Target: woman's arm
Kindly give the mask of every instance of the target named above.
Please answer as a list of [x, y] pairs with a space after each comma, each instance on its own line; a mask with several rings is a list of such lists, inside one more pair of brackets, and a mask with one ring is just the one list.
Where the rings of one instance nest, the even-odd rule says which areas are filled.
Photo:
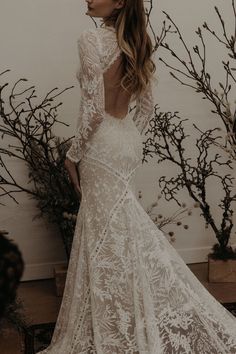
[[103, 75], [98, 48], [98, 35], [95, 28], [81, 32], [78, 42], [78, 49], [80, 61], [80, 74], [79, 78], [81, 91], [80, 103], [77, 126], [75, 134], [70, 149], [67, 151], [66, 156], [71, 162], [78, 163], [82, 158], [85, 152], [89, 147], [91, 138], [94, 134], [103, 120], [104, 118], [104, 90]]
[[142, 135], [148, 123], [151, 118], [154, 111], [154, 103], [153, 90], [153, 86], [152, 77], [146, 88], [145, 92], [142, 93], [136, 101], [136, 108], [135, 112], [133, 116], [133, 120], [135, 124], [141, 135]]

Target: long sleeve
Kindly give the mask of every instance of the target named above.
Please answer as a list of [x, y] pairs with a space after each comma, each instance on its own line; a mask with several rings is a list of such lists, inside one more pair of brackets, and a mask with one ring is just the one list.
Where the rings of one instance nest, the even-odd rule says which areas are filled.
[[82, 32], [78, 40], [78, 48], [80, 61], [79, 82], [80, 82], [81, 94], [79, 110], [79, 115], [76, 129], [76, 133], [72, 141], [72, 143], [69, 149], [66, 153], [66, 157], [73, 162], [78, 163], [84, 155], [84, 153], [89, 146], [89, 142], [92, 136], [95, 132], [102, 121], [104, 116], [104, 89], [103, 74], [98, 48], [99, 45], [96, 30], [90, 29]]
[[153, 84], [151, 80], [150, 81], [144, 93], [141, 94], [136, 101], [136, 107], [135, 112], [133, 116], [133, 120], [136, 126], [140, 133], [141, 134], [142, 134], [148, 123], [154, 111], [154, 107], [153, 88]]

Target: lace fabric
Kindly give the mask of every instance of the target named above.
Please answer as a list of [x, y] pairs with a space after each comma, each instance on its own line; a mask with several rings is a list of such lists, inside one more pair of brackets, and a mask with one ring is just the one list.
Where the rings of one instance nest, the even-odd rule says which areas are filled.
[[[81, 116], [83, 120], [73, 147], [69, 151], [68, 156], [76, 161], [80, 161], [79, 168], [82, 197], [77, 219], [62, 301], [51, 343], [41, 354], [206, 354], [236, 354], [236, 319], [205, 288], [188, 267], [178, 253], [144, 210], [135, 196], [135, 176], [142, 163], [142, 142], [141, 135], [152, 109], [152, 97], [140, 98], [135, 120], [131, 112], [122, 120], [104, 111], [104, 102], [101, 98], [93, 97], [98, 87], [102, 88], [102, 73], [109, 63], [105, 59], [110, 52], [110, 59], [117, 49], [112, 31], [99, 29], [99, 34], [104, 40], [99, 44], [111, 46], [104, 55], [101, 68], [95, 49], [90, 47], [97, 39], [94, 30], [82, 34], [79, 45], [89, 58], [83, 59], [81, 77], [84, 98], [81, 107]], [[84, 40], [89, 37], [87, 47]], [[93, 129], [99, 121], [99, 128]], [[88, 137], [87, 130], [92, 134]]]
[[[92, 29], [83, 31], [78, 40], [78, 47], [80, 62], [80, 67], [77, 74], [81, 90], [80, 104], [75, 137], [72, 140], [71, 148], [66, 152], [66, 157], [77, 164], [82, 158], [84, 154], [89, 147], [91, 138], [97, 131], [106, 113], [105, 108], [104, 73], [110, 69], [120, 55], [121, 51], [117, 44], [115, 29], [106, 27], [104, 28]], [[136, 109], [133, 116], [133, 120], [141, 135], [153, 113], [153, 102], [152, 83], [150, 82], [145, 92], [139, 98], [136, 102]]]
[[80, 62], [79, 83], [80, 81], [81, 94], [79, 112], [79, 117], [77, 125], [76, 134], [69, 149], [66, 154], [67, 158], [76, 163], [80, 161], [87, 147], [87, 144], [92, 136], [95, 132], [103, 119], [104, 113], [104, 94], [103, 73], [97, 48], [98, 44], [96, 33], [91, 30], [89, 31], [84, 31], [80, 36], [78, 42], [78, 46]]

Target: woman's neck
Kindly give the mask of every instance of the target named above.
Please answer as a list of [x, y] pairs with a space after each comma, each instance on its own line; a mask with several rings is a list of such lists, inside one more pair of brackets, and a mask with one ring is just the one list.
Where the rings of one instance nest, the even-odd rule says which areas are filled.
[[103, 19], [103, 23], [105, 27], [110, 27], [115, 28], [115, 26], [114, 22], [109, 21], [111, 22], [104, 20], [106, 19]]

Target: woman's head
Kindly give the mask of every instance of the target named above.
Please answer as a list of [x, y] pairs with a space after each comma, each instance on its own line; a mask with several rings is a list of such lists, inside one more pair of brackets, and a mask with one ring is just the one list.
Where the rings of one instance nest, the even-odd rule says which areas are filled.
[[123, 53], [124, 75], [121, 83], [123, 88], [137, 95], [143, 91], [156, 70], [156, 66], [151, 57], [153, 53], [153, 46], [150, 37], [147, 32], [147, 19], [144, 7], [143, 0], [86, 0], [89, 7], [87, 14], [93, 17], [103, 17], [103, 23], [107, 26], [113, 26], [116, 30], [118, 44]]

